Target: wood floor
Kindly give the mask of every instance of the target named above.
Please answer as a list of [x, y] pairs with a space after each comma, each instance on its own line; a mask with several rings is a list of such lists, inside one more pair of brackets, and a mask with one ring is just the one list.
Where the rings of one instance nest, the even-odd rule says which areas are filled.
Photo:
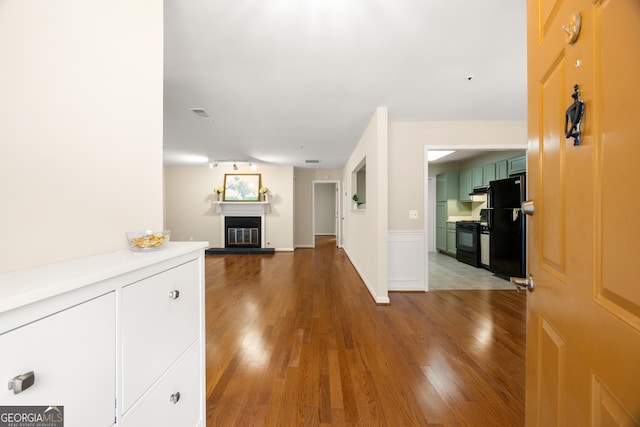
[[335, 239], [325, 237], [316, 241], [316, 249], [304, 249], [267, 255], [206, 255], [207, 368], [207, 426], [522, 426], [524, 422], [524, 366], [526, 294], [502, 290], [458, 290], [421, 293], [390, 293], [391, 305], [377, 307], [343, 251], [335, 248]]

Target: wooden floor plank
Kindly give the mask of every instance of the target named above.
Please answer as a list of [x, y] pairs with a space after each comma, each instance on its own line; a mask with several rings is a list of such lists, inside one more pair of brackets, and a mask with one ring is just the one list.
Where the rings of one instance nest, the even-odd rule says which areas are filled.
[[335, 247], [335, 238], [324, 237], [317, 239], [316, 248], [271, 255], [206, 255], [207, 391], [207, 426], [405, 426], [520, 426], [524, 424], [524, 363], [526, 294], [510, 290], [441, 290], [424, 293], [391, 293], [389, 306], [376, 306], [343, 251]]

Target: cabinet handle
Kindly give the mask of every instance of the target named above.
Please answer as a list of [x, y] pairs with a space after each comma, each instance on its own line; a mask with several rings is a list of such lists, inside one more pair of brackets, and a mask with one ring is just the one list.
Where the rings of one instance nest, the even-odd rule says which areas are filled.
[[170, 402], [174, 403], [175, 404], [179, 401], [181, 396], [179, 391], [170, 396]]
[[24, 374], [17, 376], [8, 382], [8, 389], [13, 391], [14, 394], [18, 394], [25, 390], [34, 385], [35, 379], [35, 375], [33, 371], [31, 371]]
[[181, 293], [177, 290], [175, 290], [170, 292], [169, 293], [169, 298], [174, 299], [178, 299], [179, 297], [179, 293]]

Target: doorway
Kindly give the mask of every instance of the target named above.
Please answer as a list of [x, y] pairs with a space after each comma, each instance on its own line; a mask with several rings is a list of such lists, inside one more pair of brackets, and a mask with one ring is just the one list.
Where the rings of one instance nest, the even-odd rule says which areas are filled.
[[[435, 243], [436, 235], [435, 207], [436, 203], [435, 190], [435, 176], [440, 173], [450, 171], [459, 171], [471, 167], [475, 161], [480, 162], [484, 159], [515, 156], [519, 153], [526, 153], [527, 144], [519, 144], [495, 146], [485, 145], [474, 146], [464, 145], [424, 145], [424, 182], [424, 213], [425, 246], [428, 250], [425, 255], [425, 286], [425, 290], [436, 289], [514, 289], [508, 281], [495, 277], [487, 270], [459, 264], [454, 257], [437, 252]], [[456, 152], [451, 161], [444, 158], [432, 163], [430, 168], [428, 158], [428, 150], [452, 150]], [[429, 282], [433, 280], [433, 287]]]
[[335, 180], [323, 180], [321, 181], [313, 181], [312, 190], [312, 241], [315, 248], [315, 240], [317, 236], [334, 236], [336, 241], [336, 246], [341, 248], [341, 221], [339, 220], [341, 216], [340, 191], [340, 181]]

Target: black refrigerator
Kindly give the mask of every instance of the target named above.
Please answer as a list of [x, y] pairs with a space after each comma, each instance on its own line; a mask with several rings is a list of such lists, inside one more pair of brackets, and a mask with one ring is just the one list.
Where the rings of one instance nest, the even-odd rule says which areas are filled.
[[526, 271], [526, 236], [525, 219], [520, 207], [526, 196], [525, 174], [505, 179], [490, 182], [487, 199], [487, 204], [490, 209], [488, 221], [490, 244], [490, 270], [497, 275], [504, 277], [525, 277]]

